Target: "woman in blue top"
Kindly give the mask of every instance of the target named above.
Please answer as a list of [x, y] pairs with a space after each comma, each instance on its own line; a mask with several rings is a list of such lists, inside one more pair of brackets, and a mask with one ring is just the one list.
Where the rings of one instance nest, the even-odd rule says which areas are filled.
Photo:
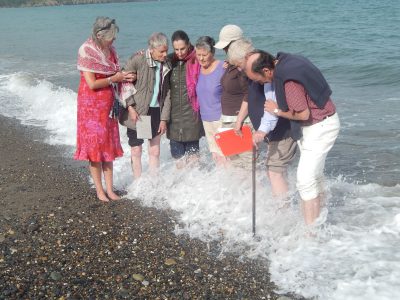
[[215, 43], [214, 39], [208, 36], [202, 36], [197, 41], [195, 46], [196, 52], [196, 56], [200, 65], [200, 72], [196, 88], [196, 92], [200, 108], [200, 113], [208, 144], [208, 146], [213, 158], [217, 165], [223, 165], [226, 161], [226, 160], [214, 139], [214, 135], [221, 126], [220, 118], [221, 116], [221, 97], [222, 93], [221, 78], [224, 73], [223, 62], [215, 59], [214, 55], [215, 51], [214, 47]]

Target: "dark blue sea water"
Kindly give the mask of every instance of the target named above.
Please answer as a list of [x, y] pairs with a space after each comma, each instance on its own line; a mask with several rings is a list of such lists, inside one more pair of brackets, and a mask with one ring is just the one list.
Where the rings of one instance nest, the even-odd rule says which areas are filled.
[[[195, 171], [185, 175], [185, 181], [177, 175], [163, 186], [163, 200], [157, 199], [158, 190], [149, 196], [146, 192], [147, 185], [130, 187], [129, 149], [125, 148], [127, 155], [116, 164], [116, 183], [142, 199], [144, 204], [162, 208], [171, 207], [181, 213], [183, 226], [177, 230], [177, 234], [183, 231], [207, 241], [219, 238], [217, 233], [220, 229], [226, 232], [226, 251], [243, 251], [237, 244], [249, 246], [251, 250], [242, 255], [270, 260], [272, 278], [282, 292], [294, 292], [308, 297], [315, 296], [321, 299], [400, 299], [400, 257], [398, 253], [400, 246], [400, 128], [399, 124], [400, 104], [400, 2], [396, 0], [314, 1], [265, 0], [243, 1], [191, 1], [164, 0], [166, 1], [10, 9], [0, 9], [0, 114], [19, 118], [23, 122], [35, 126], [39, 125], [49, 132], [48, 142], [62, 144], [72, 147], [75, 142], [76, 94], [79, 76], [75, 66], [77, 49], [88, 36], [95, 18], [102, 15], [115, 18], [120, 29], [115, 45], [123, 62], [136, 50], [145, 48], [148, 36], [155, 31], [161, 31], [170, 36], [177, 29], [186, 30], [194, 42], [200, 35], [210, 35], [217, 39], [220, 28], [227, 24], [238, 24], [257, 47], [273, 53], [283, 51], [303, 54], [319, 66], [332, 88], [334, 101], [341, 119], [342, 127], [337, 143], [328, 156], [326, 168], [333, 203], [342, 203], [340, 207], [331, 206], [319, 241], [302, 241], [293, 229], [299, 220], [295, 210], [293, 218], [282, 226], [282, 216], [270, 215], [270, 190], [260, 191], [260, 209], [264, 209], [270, 221], [259, 220], [261, 241], [255, 243], [247, 233], [248, 220], [243, 212], [250, 208], [240, 200], [249, 193], [248, 185], [239, 186], [236, 194], [227, 189], [222, 196], [220, 184], [203, 184], [212, 178], [218, 181], [218, 174], [199, 174]], [[168, 142], [164, 140], [162, 158], [164, 171], [169, 170]], [[224, 57], [222, 51], [217, 53], [219, 59]], [[223, 207], [227, 198], [230, 206]], [[222, 200], [215, 205], [215, 199]]]

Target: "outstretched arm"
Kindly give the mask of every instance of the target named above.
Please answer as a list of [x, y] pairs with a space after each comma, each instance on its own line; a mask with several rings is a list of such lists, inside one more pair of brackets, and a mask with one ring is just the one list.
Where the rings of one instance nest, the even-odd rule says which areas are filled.
[[83, 73], [84, 77], [90, 89], [94, 90], [106, 87], [112, 84], [113, 83], [121, 82], [125, 81], [130, 82], [132, 81], [134, 77], [132, 73], [122, 72], [118, 72], [106, 78], [102, 78], [96, 79], [95, 74], [91, 72], [86, 71], [84, 72]]

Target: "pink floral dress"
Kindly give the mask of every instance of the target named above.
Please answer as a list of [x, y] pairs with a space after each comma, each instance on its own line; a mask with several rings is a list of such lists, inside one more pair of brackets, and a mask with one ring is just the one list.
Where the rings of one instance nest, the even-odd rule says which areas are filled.
[[[73, 159], [80, 160], [88, 160], [94, 162], [110, 162], [123, 155], [123, 151], [120, 142], [119, 130], [118, 125], [118, 121], [109, 117], [110, 112], [114, 100], [113, 91], [111, 86], [95, 90], [91, 90], [87, 84], [82, 72], [81, 71], [80, 84], [78, 94], [77, 132], [77, 148]], [[107, 76], [100, 74], [95, 74], [96, 78], [104, 78]]]

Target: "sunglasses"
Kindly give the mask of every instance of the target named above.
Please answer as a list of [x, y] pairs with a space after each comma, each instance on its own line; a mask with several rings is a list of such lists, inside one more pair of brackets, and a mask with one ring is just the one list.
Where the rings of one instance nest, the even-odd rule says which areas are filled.
[[107, 30], [111, 28], [112, 24], [115, 24], [115, 19], [112, 19], [110, 23], [107, 25], [103, 27], [98, 30], [97, 30], [96, 34], [100, 32], [100, 31]]

